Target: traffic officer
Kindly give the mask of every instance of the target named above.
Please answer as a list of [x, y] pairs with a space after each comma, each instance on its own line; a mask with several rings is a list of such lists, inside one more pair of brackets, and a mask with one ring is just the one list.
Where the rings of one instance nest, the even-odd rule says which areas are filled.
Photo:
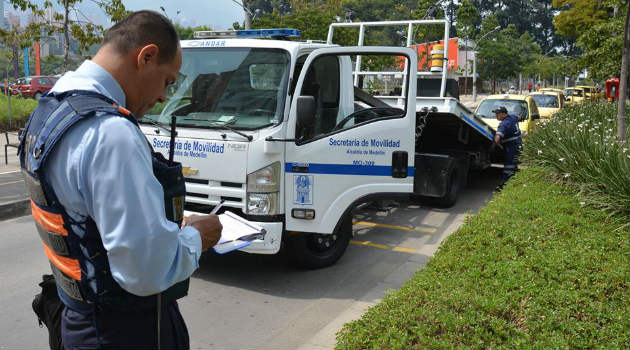
[[198, 267], [199, 255], [218, 241], [222, 227], [216, 215], [189, 217], [184, 227], [180, 228], [185, 187], [180, 165], [168, 161], [152, 150], [136, 121], [156, 104], [165, 102], [166, 87], [175, 81], [181, 67], [182, 55], [176, 30], [168, 19], [154, 11], [137, 11], [107, 30], [101, 47], [92, 60], [86, 60], [76, 71], [66, 73], [42, 99], [25, 128], [20, 147], [20, 158], [31, 201], [33, 216], [56, 280], [59, 297], [65, 306], [61, 316], [61, 338], [66, 349], [125, 348], [132, 349], [189, 348], [189, 335], [176, 301], [187, 294], [189, 277]]
[[521, 133], [518, 123], [518, 117], [512, 114], [509, 114], [505, 106], [501, 106], [492, 111], [500, 122], [495, 135], [494, 140], [495, 144], [501, 144], [505, 151], [505, 155], [503, 175], [503, 181], [500, 187], [512, 177], [517, 170], [518, 158], [519, 151], [522, 144]]

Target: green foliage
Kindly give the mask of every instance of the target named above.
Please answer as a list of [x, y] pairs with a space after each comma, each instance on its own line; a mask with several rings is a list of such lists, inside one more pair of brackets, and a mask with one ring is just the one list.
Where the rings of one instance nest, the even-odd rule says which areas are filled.
[[601, 2], [597, 0], [553, 0], [553, 6], [558, 9], [563, 9], [554, 19], [554, 25], [559, 34], [577, 39], [585, 29], [597, 24], [604, 22], [608, 17], [606, 9], [601, 6]]
[[[577, 189], [584, 201], [614, 212], [630, 214], [630, 152], [628, 146], [617, 141], [616, 104], [604, 102], [600, 103], [586, 103], [563, 110], [554, 116], [548, 124], [543, 124], [527, 137], [523, 151], [523, 158], [526, 163], [551, 169], [555, 172], [555, 177], [561, 179]], [[626, 112], [626, 134], [630, 133], [630, 112]]]
[[[31, 22], [28, 27], [32, 27], [27, 37], [20, 42], [25, 47], [30, 45], [32, 41], [39, 40], [43, 32], [50, 36], [54, 33], [62, 33], [66, 37], [66, 41], [63, 66], [63, 71], [66, 72], [69, 61], [69, 40], [70, 36], [77, 40], [79, 54], [89, 51], [92, 46], [101, 42], [104, 31], [104, 27], [93, 23], [76, 7], [84, 0], [56, 0], [57, 4], [63, 9], [63, 13], [53, 12], [52, 19], [45, 16], [45, 9], [54, 9], [53, 4], [51, 0], [47, 0], [39, 7], [35, 1], [23, 0], [8, 0], [13, 7], [22, 11], [29, 10], [37, 22]], [[121, 0], [93, 0], [97, 5], [102, 8], [111, 20], [115, 22], [123, 18], [129, 13], [124, 6]], [[4, 33], [0, 33], [0, 36], [5, 37]], [[4, 38], [3, 41], [8, 42]]]
[[592, 77], [597, 80], [601, 80], [613, 76], [619, 77], [620, 76], [623, 41], [624, 19], [621, 15], [596, 25], [589, 27], [583, 31], [578, 40], [578, 45], [583, 49], [584, 53], [579, 62], [582, 67], [587, 67]]
[[619, 229], [630, 220], [627, 215], [610, 216], [605, 212], [580, 204], [571, 189], [548, 180], [549, 172], [534, 166], [519, 172], [478, 214], [467, 219], [464, 225], [447, 239], [425, 269], [419, 271], [400, 289], [389, 294], [377, 305], [369, 309], [360, 320], [346, 324], [337, 335], [337, 349], [574, 349], [581, 348], [624, 349], [630, 347], [630, 237], [628, 230]]
[[[540, 49], [529, 34], [525, 33], [519, 36], [517, 29], [514, 25], [510, 25], [500, 31], [488, 35], [495, 38], [486, 36], [478, 45], [479, 49], [479, 60], [478, 69], [480, 76], [492, 79], [492, 80], [503, 79], [517, 76], [519, 72], [523, 72], [524, 68], [529, 64], [534, 61], [536, 54], [540, 52]], [[493, 25], [498, 22], [493, 16], [489, 16], [484, 23], [482, 27], [482, 33], [488, 33], [494, 28]]]
[[[318, 40], [325, 41], [327, 38], [328, 28], [338, 14], [328, 5], [318, 3], [314, 5], [306, 3], [301, 6], [299, 11], [295, 10], [290, 13], [282, 14], [278, 11], [275, 11], [270, 14], [266, 14], [259, 18], [254, 19], [252, 22], [252, 28], [295, 28], [301, 31], [303, 39]], [[352, 44], [356, 45], [358, 34], [355, 34], [348, 30], [339, 30], [335, 32], [335, 43], [346, 45]], [[236, 23], [235, 29], [241, 29], [240, 25]]]
[[2, 94], [0, 97], [0, 131], [15, 130], [23, 128], [30, 115], [37, 106], [37, 102], [33, 99], [25, 99], [17, 97], [11, 97], [11, 119], [9, 122], [8, 113], [8, 101], [7, 96]]
[[[555, 47], [562, 47], [562, 51], [571, 51], [571, 42], [565, 43], [563, 39], [556, 34], [553, 24], [554, 10], [551, 5], [552, 0], [505, 0], [501, 1], [489, 0], [473, 0], [473, 3], [484, 18], [490, 14], [496, 17], [499, 23], [503, 28], [510, 24], [514, 24], [520, 34], [527, 32], [532, 35], [536, 43], [546, 52]], [[476, 21], [475, 25], [481, 24]]]
[[[630, 3], [626, 0], [609, 0], [605, 1], [589, 0], [553, 0], [553, 6], [561, 10], [554, 20], [554, 24], [558, 32], [569, 37], [577, 39], [577, 44], [584, 53], [578, 63], [580, 68], [587, 68], [594, 80], [602, 80], [611, 76], [619, 76], [624, 30], [624, 9]], [[613, 16], [615, 6], [621, 9], [617, 17]]]
[[478, 21], [479, 17], [479, 11], [474, 5], [471, 0], [463, 0], [457, 12], [457, 28], [458, 34], [462, 37], [467, 38], [471, 38], [475, 35], [476, 28], [474, 24]]
[[181, 40], [188, 40], [193, 39], [194, 32], [199, 31], [210, 31], [214, 30], [210, 27], [205, 25], [193, 27], [184, 27], [179, 24], [174, 24], [174, 25], [180, 39]]

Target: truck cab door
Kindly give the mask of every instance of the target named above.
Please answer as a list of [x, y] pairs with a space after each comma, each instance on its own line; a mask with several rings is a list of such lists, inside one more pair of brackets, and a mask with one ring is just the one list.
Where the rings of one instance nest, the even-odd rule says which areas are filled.
[[[332, 233], [341, 219], [355, 205], [373, 196], [397, 193], [413, 193], [415, 136], [417, 57], [415, 52], [409, 48], [389, 47], [336, 47], [318, 49], [309, 54], [301, 71], [293, 94], [287, 128], [287, 138], [294, 138], [296, 142], [287, 142], [285, 152], [285, 201], [286, 229], [290, 231]], [[390, 106], [373, 97], [363, 90], [353, 86], [352, 61], [358, 55], [380, 56], [390, 56], [406, 82], [406, 99], [400, 106]]]

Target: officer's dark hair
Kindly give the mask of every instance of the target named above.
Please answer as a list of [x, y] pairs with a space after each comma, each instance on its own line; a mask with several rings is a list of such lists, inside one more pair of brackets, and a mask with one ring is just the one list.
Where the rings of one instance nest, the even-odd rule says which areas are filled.
[[157, 45], [159, 49], [158, 60], [160, 64], [173, 60], [179, 46], [179, 38], [174, 26], [170, 20], [164, 16], [154, 11], [146, 10], [141, 10], [130, 14], [110, 28], [104, 35], [103, 45], [111, 44], [118, 53], [124, 54], [135, 48], [151, 44]]

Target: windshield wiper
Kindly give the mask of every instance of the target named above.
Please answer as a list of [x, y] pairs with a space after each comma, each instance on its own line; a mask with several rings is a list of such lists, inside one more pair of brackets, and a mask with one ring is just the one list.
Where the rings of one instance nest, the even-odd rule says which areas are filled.
[[[228, 125], [232, 124], [237, 121], [237, 118], [234, 118], [221, 124], [213, 124], [221, 121], [214, 120], [216, 121], [210, 121], [202, 119], [192, 118], [184, 118], [185, 121], [205, 121], [209, 123], [206, 127], [213, 128], [224, 130], [228, 130], [241, 136], [245, 138], [250, 142], [253, 140], [253, 136], [244, 133], [233, 128]], [[226, 135], [222, 133], [222, 136], [225, 140]]]
[[[231, 127], [226, 124], [221, 124], [223, 125], [210, 125], [210, 127], [219, 129], [228, 130], [233, 132], [239, 135], [245, 137], [250, 143], [253, 139], [253, 136], [251, 135], [246, 134]], [[222, 136], [225, 140], [226, 136], [227, 135], [223, 134], [222, 135]]]
[[169, 128], [165, 125], [158, 122], [152, 119], [146, 117], [139, 120], [139, 123], [144, 123], [152, 125], [158, 128], [158, 129], [155, 130], [158, 135], [159, 133], [159, 129], [161, 129], [169, 133], [170, 135], [171, 131], [170, 128]]

